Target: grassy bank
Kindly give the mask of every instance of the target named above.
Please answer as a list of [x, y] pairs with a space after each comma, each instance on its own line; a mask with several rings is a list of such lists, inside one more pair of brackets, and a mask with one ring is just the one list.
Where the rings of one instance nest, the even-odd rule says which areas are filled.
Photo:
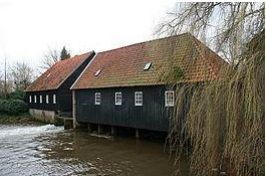
[[36, 120], [31, 116], [30, 115], [26, 113], [27, 114], [15, 115], [10, 115], [0, 114], [0, 124], [9, 124], [26, 125], [40, 125], [45, 123]]

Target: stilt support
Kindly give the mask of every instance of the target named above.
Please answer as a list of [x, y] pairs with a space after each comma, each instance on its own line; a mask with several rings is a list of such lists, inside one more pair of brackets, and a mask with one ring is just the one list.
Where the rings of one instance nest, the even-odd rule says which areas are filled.
[[97, 131], [98, 129], [98, 134], [101, 134], [102, 132], [101, 125], [98, 124], [98, 128]]
[[114, 126], [111, 126], [111, 135], [114, 136], [116, 135], [116, 130]]
[[140, 138], [139, 129], [135, 129], [135, 135], [136, 139], [139, 139]]
[[93, 132], [92, 131], [91, 124], [89, 122], [87, 128], [89, 133]]

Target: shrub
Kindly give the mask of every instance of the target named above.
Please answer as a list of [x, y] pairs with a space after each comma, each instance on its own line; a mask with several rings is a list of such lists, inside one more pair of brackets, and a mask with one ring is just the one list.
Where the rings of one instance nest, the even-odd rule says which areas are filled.
[[13, 99], [5, 100], [1, 99], [0, 102], [0, 113], [3, 114], [16, 115], [27, 112], [28, 110], [27, 104], [23, 101], [18, 99]]
[[15, 91], [11, 93], [10, 92], [9, 99], [16, 99], [23, 100], [24, 102], [25, 98], [25, 92], [20, 90], [17, 90]]

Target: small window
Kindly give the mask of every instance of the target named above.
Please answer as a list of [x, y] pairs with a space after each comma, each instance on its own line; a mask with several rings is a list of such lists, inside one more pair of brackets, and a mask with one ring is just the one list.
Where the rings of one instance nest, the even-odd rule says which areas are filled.
[[46, 104], [49, 104], [49, 95], [46, 95]]
[[29, 99], [29, 103], [32, 103], [32, 98], [30, 94]]
[[116, 92], [115, 95], [115, 105], [122, 105], [122, 92]]
[[98, 71], [94, 74], [96, 77], [100, 74], [101, 70], [100, 68], [99, 70], [96, 70]]
[[56, 104], [56, 96], [57, 95], [53, 94], [53, 104]]
[[143, 94], [140, 90], [139, 92], [135, 92], [135, 106], [142, 106], [143, 104]]
[[38, 96], [34, 95], [34, 103], [37, 103], [37, 97]]
[[173, 107], [174, 105], [174, 91], [165, 91], [165, 106], [168, 107]]
[[149, 62], [145, 64], [144, 69], [145, 70], [149, 70], [152, 64], [153, 63]]
[[95, 105], [100, 105], [101, 103], [101, 93], [97, 92], [96, 94], [95, 92]]
[[40, 95], [39, 99], [40, 97], [40, 103], [42, 103], [42, 95]]

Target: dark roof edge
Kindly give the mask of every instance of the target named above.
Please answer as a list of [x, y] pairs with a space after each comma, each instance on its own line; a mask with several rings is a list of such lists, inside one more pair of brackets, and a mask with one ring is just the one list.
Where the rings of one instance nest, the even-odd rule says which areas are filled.
[[75, 81], [70, 88], [70, 90], [74, 90], [79, 88], [75, 88], [76, 83], [78, 82], [81, 77], [91, 64], [97, 56], [97, 53], [96, 53], [87, 65], [83, 70], [81, 73]]
[[[59, 89], [60, 86], [74, 73], [87, 59], [94, 54], [95, 54], [94, 50], [88, 52], [83, 54], [88, 54], [88, 55], [84, 61], [79, 64], [67, 75], [63, 81], [61, 81], [61, 83], [57, 86], [55, 90]], [[81, 55], [83, 55], [82, 53]]]

